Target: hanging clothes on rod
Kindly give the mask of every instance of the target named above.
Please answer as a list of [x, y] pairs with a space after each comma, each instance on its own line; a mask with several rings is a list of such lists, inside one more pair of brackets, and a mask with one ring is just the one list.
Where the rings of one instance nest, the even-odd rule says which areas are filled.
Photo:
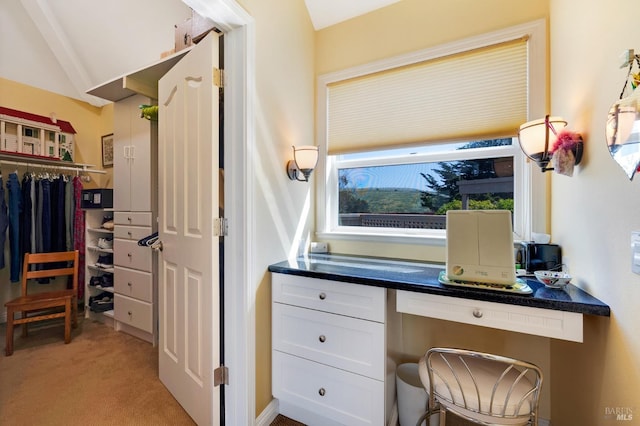
[[[75, 250], [79, 250], [83, 261], [84, 257], [84, 214], [81, 208], [81, 195], [83, 187], [79, 173], [76, 175], [51, 173], [42, 167], [42, 171], [35, 173], [29, 170], [24, 172], [21, 180], [17, 171], [9, 174], [6, 181], [7, 197], [4, 196], [4, 187], [0, 173], [0, 183], [2, 187], [0, 205], [0, 242], [7, 239], [8, 228], [10, 281], [19, 282], [22, 262], [25, 253], [40, 253]], [[79, 297], [83, 296], [84, 285], [79, 285]], [[4, 266], [0, 257], [0, 269]], [[3, 203], [7, 214], [3, 214]], [[49, 171], [55, 171], [49, 166]]]

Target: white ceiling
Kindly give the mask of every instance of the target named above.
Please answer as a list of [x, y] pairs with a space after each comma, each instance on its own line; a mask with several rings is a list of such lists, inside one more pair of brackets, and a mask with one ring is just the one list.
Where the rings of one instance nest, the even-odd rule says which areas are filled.
[[361, 15], [397, 2], [401, 0], [305, 0], [306, 5], [315, 29], [318, 30]]
[[[112, 0], [99, 2], [83, 0], [0, 0], [0, 77], [15, 81], [99, 105], [105, 104], [103, 100], [87, 95], [86, 91], [96, 86], [157, 61], [162, 53], [174, 48], [174, 26], [186, 20], [191, 14], [189, 7], [180, 0], [163, 0], [160, 8], [157, 0]], [[321, 29], [390, 4], [400, 0], [305, 0], [314, 28]]]

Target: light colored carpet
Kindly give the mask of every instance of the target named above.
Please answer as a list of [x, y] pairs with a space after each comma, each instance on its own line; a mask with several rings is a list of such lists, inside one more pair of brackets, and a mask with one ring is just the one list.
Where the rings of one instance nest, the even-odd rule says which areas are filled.
[[192, 420], [158, 379], [158, 356], [157, 347], [97, 322], [81, 319], [77, 329], [73, 330], [71, 343], [64, 345], [62, 323], [52, 324], [33, 330], [27, 338], [23, 338], [18, 327], [15, 332], [13, 356], [4, 357], [5, 323], [0, 328], [0, 424], [40, 426], [109, 425], [194, 425]]

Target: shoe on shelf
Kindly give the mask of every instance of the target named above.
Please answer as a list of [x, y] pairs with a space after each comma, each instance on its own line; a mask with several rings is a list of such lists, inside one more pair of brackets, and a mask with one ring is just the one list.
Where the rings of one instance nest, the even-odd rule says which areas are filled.
[[109, 287], [113, 287], [113, 276], [110, 274], [105, 274], [100, 277], [101, 279], [101, 286], [106, 288]]
[[108, 230], [113, 230], [114, 228], [113, 216], [109, 215], [105, 215], [103, 218], [101, 227]]
[[97, 260], [96, 263], [97, 266], [105, 268], [108, 268], [113, 266], [113, 254], [106, 254], [104, 255], [100, 255]]
[[98, 241], [97, 246], [102, 249], [113, 249], [113, 239], [111, 238], [99, 238]]
[[102, 277], [100, 276], [91, 276], [89, 284], [91, 286], [101, 286], [102, 284]]
[[90, 310], [94, 312], [104, 312], [113, 309], [114, 304], [113, 303], [113, 294], [107, 292], [103, 292], [93, 297], [90, 297], [89, 300]]

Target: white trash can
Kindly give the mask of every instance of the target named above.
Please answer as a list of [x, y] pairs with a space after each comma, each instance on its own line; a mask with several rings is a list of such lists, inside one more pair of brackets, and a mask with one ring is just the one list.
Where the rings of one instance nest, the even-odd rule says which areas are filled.
[[[398, 366], [396, 372], [397, 402], [399, 426], [416, 426], [418, 420], [426, 411], [428, 396], [419, 378], [418, 367], [418, 363], [406, 363]], [[439, 422], [438, 415], [433, 415], [430, 420], [430, 426], [438, 426]], [[426, 422], [422, 422], [422, 426], [425, 426]]]

